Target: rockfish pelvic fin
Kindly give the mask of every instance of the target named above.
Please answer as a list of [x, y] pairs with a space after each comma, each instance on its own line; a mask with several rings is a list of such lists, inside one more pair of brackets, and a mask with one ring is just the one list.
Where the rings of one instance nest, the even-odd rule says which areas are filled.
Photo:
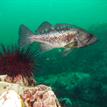
[[54, 30], [53, 27], [49, 22], [46, 21], [42, 23], [35, 32], [38, 34], [41, 34], [48, 33]]
[[73, 47], [72, 49], [70, 48], [65, 48], [63, 52], [63, 56], [67, 56], [69, 54], [73, 51]]
[[22, 25], [24, 24], [20, 25], [19, 30], [19, 46], [23, 47], [24, 46], [30, 44], [31, 42], [29, 36], [30, 38], [33, 34], [33, 32], [28, 28], [24, 25]]

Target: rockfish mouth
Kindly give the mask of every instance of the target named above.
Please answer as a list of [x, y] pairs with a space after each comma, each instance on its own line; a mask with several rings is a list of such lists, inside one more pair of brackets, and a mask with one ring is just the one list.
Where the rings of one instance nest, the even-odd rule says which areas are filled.
[[28, 28], [24, 25], [21, 25], [19, 28], [19, 45], [22, 47], [30, 44], [34, 42], [39, 42], [41, 45], [42, 49], [46, 51], [56, 48], [64, 48], [65, 50], [69, 50], [75, 48], [79, 48], [87, 46], [92, 44], [96, 42], [97, 38], [93, 35], [89, 33], [85, 30], [74, 26], [69, 24], [60, 24], [52, 25], [48, 22], [43, 22], [34, 33]]

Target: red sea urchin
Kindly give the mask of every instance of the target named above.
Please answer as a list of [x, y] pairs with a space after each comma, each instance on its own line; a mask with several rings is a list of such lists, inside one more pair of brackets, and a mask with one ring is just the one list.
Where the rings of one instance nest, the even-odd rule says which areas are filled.
[[15, 83], [20, 83], [26, 85], [34, 85], [35, 81], [34, 83], [33, 76], [33, 71], [35, 71], [35, 65], [36, 65], [35, 61], [35, 57], [36, 55], [34, 51], [32, 51], [31, 46], [30, 46], [26, 48], [21, 48], [17, 46], [6, 47], [3, 45], [1, 45], [0, 54], [0, 75], [6, 74], [7, 76], [6, 75], [5, 81]]

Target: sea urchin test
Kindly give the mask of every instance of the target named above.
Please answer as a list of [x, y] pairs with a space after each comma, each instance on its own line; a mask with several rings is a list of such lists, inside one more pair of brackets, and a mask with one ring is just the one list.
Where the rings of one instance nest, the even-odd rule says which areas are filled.
[[4, 80], [10, 83], [15, 83], [22, 84], [27, 86], [29, 85], [31, 86], [35, 84], [35, 82], [33, 76], [33, 71], [35, 71], [36, 66], [37, 68], [36, 64], [35, 59], [36, 61], [36, 54], [33, 50], [33, 53], [31, 47], [29, 47], [25, 49], [26, 48], [22, 48], [15, 46], [13, 46], [7, 47], [3, 45], [0, 45], [0, 75], [7, 75], [5, 79]]

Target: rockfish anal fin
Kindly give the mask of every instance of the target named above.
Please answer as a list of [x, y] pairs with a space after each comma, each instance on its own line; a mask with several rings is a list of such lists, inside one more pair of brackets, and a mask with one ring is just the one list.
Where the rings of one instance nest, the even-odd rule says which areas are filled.
[[53, 46], [52, 46], [48, 44], [42, 43], [40, 44], [41, 46], [41, 50], [45, 52], [50, 50], [53, 49]]

